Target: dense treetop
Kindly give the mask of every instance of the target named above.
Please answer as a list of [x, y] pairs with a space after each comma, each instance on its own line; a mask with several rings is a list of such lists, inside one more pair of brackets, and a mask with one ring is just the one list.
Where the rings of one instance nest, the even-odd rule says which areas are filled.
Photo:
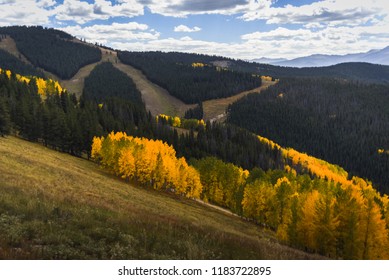
[[[186, 103], [197, 103], [206, 100], [231, 96], [246, 90], [252, 89], [260, 86], [261, 82], [260, 78], [247, 73], [228, 70], [204, 63], [211, 59], [206, 56], [197, 56], [173, 53], [147, 52], [119, 52], [118, 55], [121, 61], [131, 65], [143, 71], [148, 78], [153, 82], [168, 90], [170, 94], [180, 99]], [[194, 61], [195, 57], [201, 61]]]
[[84, 97], [88, 99], [92, 99], [100, 103], [105, 99], [113, 97], [120, 98], [126, 100], [132, 101], [134, 103], [143, 105], [142, 100], [141, 93], [137, 89], [134, 83], [127, 75], [116, 68], [109, 62], [105, 62], [96, 66], [85, 80], [83, 93]]
[[71, 41], [73, 37], [64, 32], [53, 29], [49, 29], [38, 27], [12, 26], [14, 27], [0, 27], [0, 34], [6, 34], [12, 37], [15, 41], [18, 49], [34, 66], [42, 68], [57, 75], [63, 79], [69, 79], [76, 74], [79, 69], [84, 66], [101, 60], [101, 52], [98, 48], [84, 44]]
[[387, 153], [389, 140], [389, 87], [381, 85], [367, 85], [356, 83], [352, 83], [334, 79], [282, 79], [277, 85], [258, 95], [249, 95], [229, 107], [229, 122], [246, 128], [254, 132], [274, 140], [284, 146], [291, 147], [328, 161], [342, 166], [354, 174], [371, 180], [379, 186], [380, 190], [387, 193], [389, 189], [389, 158]]

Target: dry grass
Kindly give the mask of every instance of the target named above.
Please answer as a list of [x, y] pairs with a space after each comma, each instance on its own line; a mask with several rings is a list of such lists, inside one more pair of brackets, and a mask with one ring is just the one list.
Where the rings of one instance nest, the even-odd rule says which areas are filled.
[[243, 92], [233, 96], [227, 98], [215, 99], [203, 102], [204, 118], [205, 121], [224, 121], [226, 117], [226, 111], [229, 105], [235, 102], [241, 98], [251, 93], [259, 93], [270, 86], [275, 84], [275, 82], [268, 81], [262, 80], [262, 86], [248, 91]]
[[21, 54], [18, 50], [15, 42], [11, 37], [7, 35], [6, 38], [2, 39], [0, 42], [0, 49], [2, 49], [8, 52], [18, 58], [25, 63], [30, 64], [31, 66], [31, 64], [26, 57]]
[[117, 59], [117, 55], [116, 52], [112, 51], [108, 51], [104, 49], [100, 48], [100, 49], [102, 53], [102, 58], [99, 62], [87, 65], [79, 69], [79, 70], [71, 79], [67, 80], [59, 80], [60, 84], [65, 88], [66, 88], [68, 92], [76, 94], [78, 98], [79, 97], [81, 96], [83, 91], [85, 78], [87, 78], [90, 74], [93, 69], [99, 64], [106, 61], [114, 63]]
[[261, 230], [255, 225], [214, 209], [208, 208], [194, 201], [134, 186], [104, 172], [91, 162], [69, 156], [17, 138], [0, 138], [0, 223], [5, 229], [0, 235], [0, 258], [59, 258], [63, 259], [104, 258], [148, 258], [231, 259], [235, 258], [246, 259], [303, 259], [316, 257], [282, 245], [274, 241], [272, 233]]
[[197, 105], [189, 105], [184, 103], [178, 99], [170, 95], [166, 90], [151, 82], [147, 78], [141, 71], [130, 66], [120, 63], [118, 63], [113, 65], [132, 78], [136, 85], [138, 89], [142, 94], [142, 97], [146, 105], [146, 109], [151, 112], [155, 116], [161, 114], [166, 114], [166, 115], [183, 117], [186, 111], [191, 108], [193, 108]]

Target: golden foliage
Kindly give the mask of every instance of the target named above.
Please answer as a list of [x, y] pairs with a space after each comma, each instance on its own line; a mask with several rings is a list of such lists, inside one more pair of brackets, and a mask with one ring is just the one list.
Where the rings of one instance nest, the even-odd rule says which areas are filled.
[[192, 67], [195, 68], [202, 68], [206, 66], [204, 63], [192, 63]]
[[155, 189], [160, 190], [170, 190], [178, 194], [193, 198], [199, 198], [202, 191], [199, 174], [193, 167], [188, 166], [184, 158], [177, 158], [175, 150], [169, 145], [158, 140], [151, 140], [144, 138], [140, 138], [129, 136], [125, 133], [121, 132], [111, 132], [106, 138], [102, 137], [95, 137], [93, 140], [91, 156], [97, 161], [117, 175], [125, 179], [134, 180], [146, 186], [151, 186]]
[[[45, 79], [37, 77], [28, 77], [17, 74], [15, 75], [16, 79], [21, 82], [31, 83], [30, 82], [34, 79], [38, 90], [38, 94], [42, 96], [47, 96], [45, 95], [53, 94], [62, 93], [64, 89], [61, 86], [58, 82], [51, 79]], [[9, 80], [11, 78], [12, 72], [9, 70], [2, 70], [0, 67], [0, 74], [5, 72]]]
[[271, 76], [261, 76], [261, 78], [263, 81], [267, 81], [271, 82], [273, 79]]

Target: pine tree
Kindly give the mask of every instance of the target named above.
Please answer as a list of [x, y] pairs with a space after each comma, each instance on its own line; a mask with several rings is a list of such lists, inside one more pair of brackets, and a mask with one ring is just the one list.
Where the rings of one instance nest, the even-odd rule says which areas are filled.
[[6, 104], [6, 99], [0, 96], [0, 136], [4, 136], [10, 133], [10, 116], [7, 103]]

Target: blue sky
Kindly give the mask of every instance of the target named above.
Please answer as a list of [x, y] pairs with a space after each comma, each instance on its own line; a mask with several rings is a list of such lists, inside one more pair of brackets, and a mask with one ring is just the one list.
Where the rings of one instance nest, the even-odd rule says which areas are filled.
[[389, 45], [389, 4], [388, 0], [265, 0], [169, 0], [165, 1], [155, 0], [44, 0], [0, 0], [0, 25], [40, 25], [61, 29], [79, 38], [84, 38], [88, 41], [101, 43], [119, 49], [141, 51], [155, 50], [191, 52], [212, 54], [244, 59], [251, 59], [263, 57], [278, 58], [291, 58], [319, 53], [326, 54], [341, 54], [363, 52], [373, 49], [383, 48]]

